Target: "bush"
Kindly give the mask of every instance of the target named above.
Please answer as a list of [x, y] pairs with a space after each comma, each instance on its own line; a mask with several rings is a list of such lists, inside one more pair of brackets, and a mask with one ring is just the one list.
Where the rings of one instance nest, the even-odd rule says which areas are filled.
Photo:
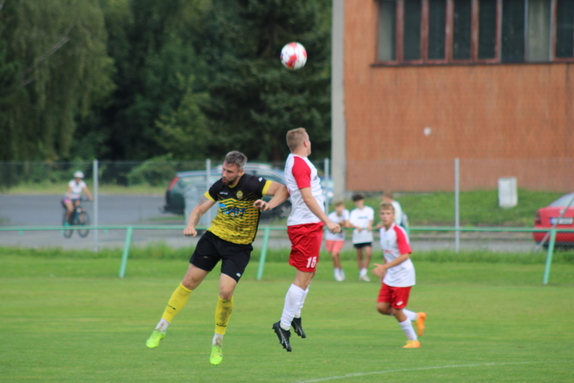
[[130, 186], [146, 184], [153, 186], [167, 185], [175, 175], [176, 171], [176, 167], [174, 162], [167, 162], [163, 160], [160, 161], [153, 159], [141, 164], [130, 171], [127, 176], [128, 184]]

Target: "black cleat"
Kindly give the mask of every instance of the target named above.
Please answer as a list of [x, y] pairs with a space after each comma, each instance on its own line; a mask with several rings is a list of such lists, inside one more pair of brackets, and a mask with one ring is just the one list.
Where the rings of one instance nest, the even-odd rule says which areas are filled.
[[291, 352], [292, 350], [291, 346], [289, 342], [290, 336], [290, 331], [283, 330], [280, 326], [280, 322], [277, 322], [273, 324], [272, 328], [278, 336], [280, 344], [281, 344], [286, 351]]
[[302, 338], [306, 338], [306, 334], [303, 328], [302, 327], [302, 319], [300, 318], [294, 318], [291, 324], [293, 328], [295, 333]]

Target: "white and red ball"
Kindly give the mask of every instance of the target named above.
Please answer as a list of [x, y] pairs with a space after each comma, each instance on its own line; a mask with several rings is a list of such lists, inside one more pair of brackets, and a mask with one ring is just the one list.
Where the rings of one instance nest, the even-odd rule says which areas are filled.
[[297, 70], [302, 68], [305, 64], [307, 60], [307, 54], [306, 50], [303, 45], [297, 42], [292, 42], [287, 44], [282, 48], [280, 57], [283, 65], [287, 68], [293, 70]]

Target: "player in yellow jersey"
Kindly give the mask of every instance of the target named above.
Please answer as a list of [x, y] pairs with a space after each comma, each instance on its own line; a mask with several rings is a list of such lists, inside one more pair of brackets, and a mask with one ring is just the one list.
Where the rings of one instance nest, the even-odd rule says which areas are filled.
[[[226, 155], [222, 168], [222, 177], [211, 186], [194, 208], [189, 217], [188, 224], [183, 233], [187, 236], [197, 236], [196, 227], [201, 217], [215, 204], [219, 204], [217, 214], [207, 231], [202, 235], [190, 260], [190, 265], [183, 279], [172, 295], [159, 322], [146, 343], [147, 348], [155, 348], [166, 335], [166, 330], [176, 315], [185, 305], [192, 291], [197, 288], [221, 259], [221, 272], [219, 282], [219, 297], [215, 312], [215, 332], [212, 343], [210, 362], [215, 365], [222, 362], [222, 342], [233, 307], [233, 296], [234, 290], [248, 263], [253, 248], [252, 243], [256, 237], [261, 211], [273, 209], [283, 203], [288, 197], [287, 188], [282, 184], [263, 179], [265, 178], [242, 173], [247, 159], [245, 155], [233, 150]], [[274, 196], [267, 202], [262, 199], [263, 195]]]

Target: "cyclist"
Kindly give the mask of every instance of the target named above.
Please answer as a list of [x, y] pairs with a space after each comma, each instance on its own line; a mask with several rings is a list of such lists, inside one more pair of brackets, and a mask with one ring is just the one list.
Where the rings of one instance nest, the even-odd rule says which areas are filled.
[[62, 201], [63, 206], [67, 209], [67, 212], [65, 225], [68, 224], [75, 207], [79, 205], [82, 192], [85, 192], [88, 197], [90, 201], [94, 201], [92, 195], [83, 179], [85, 174], [81, 171], [76, 171], [74, 174], [74, 179], [69, 182], [67, 191]]

